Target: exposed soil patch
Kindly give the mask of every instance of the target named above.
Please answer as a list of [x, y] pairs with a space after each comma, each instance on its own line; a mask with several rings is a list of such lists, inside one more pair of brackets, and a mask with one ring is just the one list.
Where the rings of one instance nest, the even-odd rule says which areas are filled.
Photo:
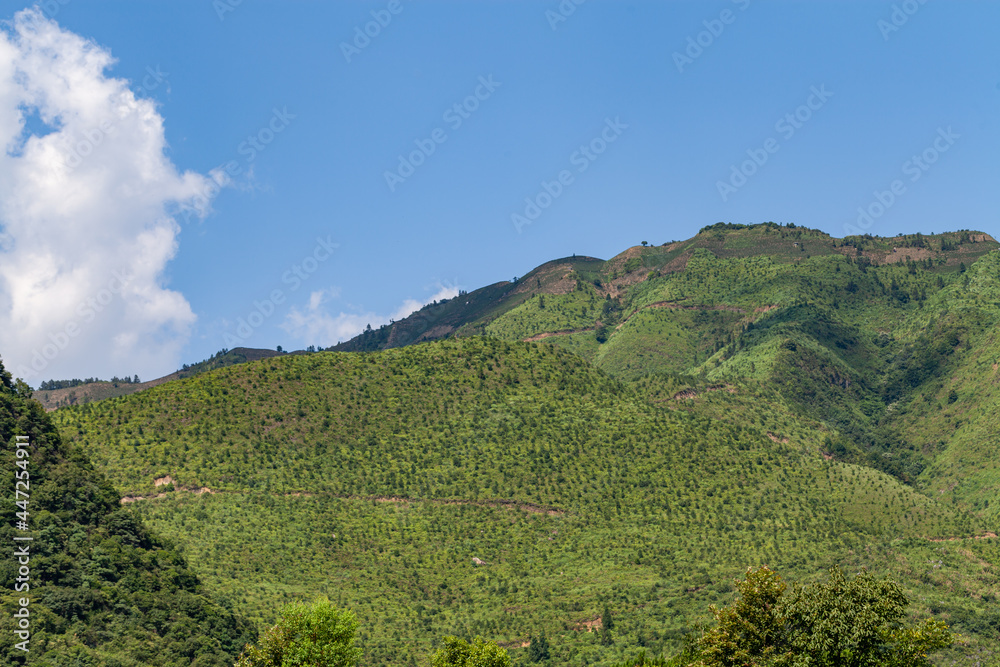
[[771, 432], [767, 432], [767, 436], [773, 441], [777, 443], [787, 444], [791, 441], [786, 437], [780, 437]]
[[571, 264], [557, 264], [534, 270], [530, 277], [525, 276], [508, 294], [533, 293], [564, 294], [572, 292], [576, 289], [576, 280], [570, 277], [575, 270]]
[[[165, 492], [159, 492], [159, 493], [143, 495], [139, 494], [133, 494], [127, 495], [121, 498], [120, 503], [124, 504], [141, 500], [150, 500], [163, 498], [169, 495]], [[189, 493], [194, 495], [211, 494], [219, 493], [217, 491], [205, 486], [197, 487], [188, 487], [175, 485], [174, 492]], [[154, 486], [159, 487], [168, 484], [173, 483], [173, 479], [169, 475], [164, 477], [154, 480]]]
[[546, 338], [557, 336], [567, 335], [595, 330], [596, 327], [586, 327], [583, 328], [567, 330], [563, 330], [555, 332], [547, 332], [534, 335], [523, 340], [522, 342], [533, 342], [545, 339]]
[[122, 497], [120, 501], [121, 504], [124, 504], [141, 500], [145, 500], [156, 499], [166, 497], [167, 493], [160, 493], [158, 494], [147, 495], [145, 496], [139, 495], [133, 496], [131, 495]]
[[927, 258], [935, 256], [935, 253], [925, 248], [905, 247], [894, 247], [892, 252], [887, 253], [883, 255], [879, 263], [886, 264], [890, 264], [904, 262], [909, 258], [915, 261], [921, 261]]
[[441, 324], [430, 328], [418, 337], [415, 342], [419, 342], [427, 340], [433, 340], [444, 337], [455, 331], [455, 326]]
[[[674, 400], [694, 399], [699, 395], [698, 391], [692, 389], [680, 391], [671, 398]], [[705, 387], [703, 391], [710, 392], [724, 390], [731, 394], [737, 393], [736, 388], [731, 385], [710, 385], [712, 386]], [[662, 402], [667, 399], [662, 399], [655, 402]]]
[[587, 630], [585, 631], [588, 632], [596, 631], [602, 626], [602, 620], [600, 616], [591, 620], [577, 621], [574, 630], [579, 631]]

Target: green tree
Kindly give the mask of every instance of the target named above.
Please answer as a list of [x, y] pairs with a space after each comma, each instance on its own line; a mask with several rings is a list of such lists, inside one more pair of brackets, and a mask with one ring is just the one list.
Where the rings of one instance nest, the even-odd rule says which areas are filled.
[[541, 662], [550, 658], [550, 649], [544, 631], [537, 637], [531, 637], [527, 655], [529, 662]]
[[449, 636], [444, 638], [444, 646], [435, 653], [432, 660], [432, 667], [511, 667], [512, 663], [507, 651], [499, 646], [493, 641], [486, 642], [482, 637], [477, 636], [472, 643], [456, 637]]
[[765, 566], [747, 571], [745, 580], [737, 581], [738, 597], [729, 607], [712, 610], [718, 625], [705, 632], [698, 642], [702, 664], [708, 666], [770, 666], [807, 664], [822, 667], [930, 666], [927, 653], [952, 645], [954, 637], [943, 622], [928, 620], [915, 628], [900, 625], [908, 602], [900, 586], [893, 581], [880, 579], [865, 571], [848, 580], [839, 569], [832, 570], [828, 582], [811, 585], [795, 585], [789, 590], [778, 574]]
[[236, 667], [352, 667], [359, 662], [363, 651], [353, 646], [358, 624], [352, 612], [338, 609], [326, 598], [320, 598], [310, 605], [294, 604], [285, 609], [278, 623], [265, 631], [263, 636], [256, 644], [247, 646], [236, 663]]
[[865, 570], [850, 581], [835, 567], [826, 583], [809, 586], [795, 586], [782, 605], [791, 653], [796, 656], [812, 656], [812, 664], [857, 667], [884, 665], [930, 665], [925, 653], [949, 646], [954, 639], [944, 623], [929, 620], [922, 626], [915, 628], [900, 627], [899, 622], [904, 616], [908, 600], [898, 583], [878, 578]]
[[730, 606], [720, 609], [713, 605], [710, 609], [717, 623], [716, 627], [706, 631], [698, 643], [705, 665], [773, 665], [783, 642], [779, 602], [787, 587], [779, 575], [765, 565], [755, 570], [748, 568], [745, 581], [736, 580], [739, 596]]

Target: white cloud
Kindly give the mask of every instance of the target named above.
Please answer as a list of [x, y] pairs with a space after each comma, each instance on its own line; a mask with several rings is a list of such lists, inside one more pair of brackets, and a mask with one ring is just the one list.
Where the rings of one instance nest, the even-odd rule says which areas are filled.
[[[162, 118], [151, 100], [135, 96], [127, 81], [104, 75], [114, 61], [107, 49], [61, 28], [34, 8], [20, 12], [0, 30], [0, 353], [8, 370], [36, 385], [41, 379], [136, 373], [148, 378], [174, 370], [195, 318], [184, 296], [164, 286], [163, 271], [177, 251], [179, 227], [172, 214], [185, 207], [204, 212], [209, 204], [200, 194], [210, 190], [208, 177], [190, 172], [180, 173], [167, 157]], [[157, 67], [142, 85], [155, 87], [164, 79]]]
[[308, 344], [314, 344], [324, 347], [348, 340], [364, 331], [369, 323], [374, 329], [393, 320], [402, 320], [428, 303], [457, 296], [460, 290], [456, 286], [440, 285], [438, 291], [431, 297], [423, 301], [410, 298], [405, 300], [391, 315], [380, 315], [371, 311], [350, 313], [341, 311], [334, 315], [324, 306], [339, 296], [340, 292], [339, 288], [332, 288], [313, 292], [304, 308], [292, 307], [280, 327], [298, 340]]

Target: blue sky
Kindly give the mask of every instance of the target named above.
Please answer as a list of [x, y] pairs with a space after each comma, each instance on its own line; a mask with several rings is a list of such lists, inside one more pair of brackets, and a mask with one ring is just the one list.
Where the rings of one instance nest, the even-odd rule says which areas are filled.
[[[759, 0], [700, 2], [279, 2], [188, 0], [133, 2], [51, 0], [40, 5], [28, 30], [22, 4], [4, 2], [5, 43], [18, 54], [24, 89], [0, 86], [8, 150], [0, 174], [4, 227], [0, 351], [7, 366], [34, 384], [51, 377], [165, 374], [225, 347], [326, 346], [440, 296], [522, 275], [543, 261], [576, 253], [608, 258], [634, 244], [686, 238], [714, 222], [795, 222], [842, 236], [860, 229], [879, 235], [971, 228], [998, 235], [996, 190], [1000, 119], [1000, 2], [766, 2]], [[25, 180], [51, 164], [25, 148], [36, 135], [38, 155], [62, 133], [71, 155], [83, 140], [81, 163], [34, 197], [53, 202], [46, 213], [15, 203]], [[102, 200], [71, 214], [57, 205], [69, 189], [98, 185]], [[111, 108], [124, 89], [136, 99], [106, 133], [100, 129], [99, 105]], [[71, 76], [75, 50], [111, 57]], [[132, 272], [116, 291], [109, 272], [119, 264]], [[101, 308], [80, 306], [96, 295], [109, 302]]]

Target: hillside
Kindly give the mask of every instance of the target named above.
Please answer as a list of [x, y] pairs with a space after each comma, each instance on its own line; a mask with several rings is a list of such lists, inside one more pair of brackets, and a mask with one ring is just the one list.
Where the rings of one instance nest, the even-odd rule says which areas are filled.
[[[997, 640], [990, 599], [1000, 593], [997, 546], [982, 521], [870, 467], [830, 460], [820, 452], [824, 428], [776, 401], [774, 409], [753, 411], [748, 400], [743, 419], [721, 419], [704, 396], [746, 400], [743, 393], [694, 388], [700, 397], [662, 400], [674, 381], [652, 379], [632, 387], [552, 345], [472, 337], [370, 353], [285, 356], [219, 370], [129, 396], [55, 412], [62, 433], [85, 449], [128, 499], [127, 507], [183, 545], [212, 592], [261, 621], [270, 621], [281, 603], [320, 592], [359, 613], [366, 665], [421, 663], [444, 634], [485, 634], [516, 648], [541, 629], [549, 635], [558, 664], [606, 663], [644, 645], [657, 650], [672, 646], [729, 593], [731, 578], [749, 564], [765, 562], [802, 578], [814, 577], [835, 562], [900, 576], [919, 603], [914, 612], [940, 614], [984, 648]], [[590, 632], [606, 604], [615, 614], [616, 642], [603, 647]]]
[[[990, 341], [998, 303], [989, 291], [996, 282], [995, 253], [1000, 244], [982, 232], [837, 239], [807, 227], [719, 224], [704, 228], [694, 239], [652, 247], [634, 247], [606, 262], [591, 258], [550, 262], [500, 293], [496, 286], [462, 297], [481, 306], [462, 323], [454, 321], [447, 330], [425, 328], [424, 338], [479, 333], [504, 340], [543, 341], [568, 349], [616, 377], [635, 380], [651, 373], [692, 375], [716, 383], [741, 382], [782, 388], [781, 400], [798, 414], [829, 427], [827, 452], [841, 459], [874, 466], [910, 483], [934, 486], [933, 474], [923, 474], [962, 421], [946, 410], [948, 429], [933, 441], [907, 435], [929, 433], [912, 414], [910, 427], [899, 421], [913, 397], [936, 395], [944, 406], [954, 388], [941, 381], [945, 373], [963, 366], [971, 351], [980, 363], [964, 377], [977, 384], [1000, 357]], [[421, 328], [445, 303], [333, 349], [393, 347], [396, 328]], [[935, 488], [983, 506], [993, 486], [991, 473], [976, 483], [953, 479]], [[991, 441], [988, 432], [967, 427], [960, 435], [972, 441]]]
[[[209, 370], [135, 394], [55, 411], [62, 436], [81, 446], [117, 487], [128, 510], [183, 546], [211, 593], [260, 623], [271, 622], [281, 604], [322, 593], [359, 614], [365, 665], [422, 663], [445, 634], [495, 637], [522, 659], [527, 638], [545, 631], [558, 664], [608, 664], [644, 646], [656, 652], [677, 646], [682, 636], [707, 618], [708, 605], [727, 601], [732, 577], [761, 562], [806, 581], [835, 564], [894, 576], [916, 602], [913, 614], [937, 614], [969, 638], [941, 659], [974, 665], [1000, 645], [1000, 615], [991, 604], [1000, 593], [997, 424], [1000, 351], [1000, 244], [981, 232], [838, 239], [805, 227], [719, 224], [687, 241], [629, 249], [608, 261], [574, 256], [546, 263], [520, 279], [461, 294], [335, 347], [337, 352], [280, 356]], [[615, 615], [615, 641], [602, 646], [594, 632], [606, 607]]]
[[[933, 274], [952, 273], [1000, 246], [992, 237], [981, 232], [951, 232], [934, 235], [918, 234], [887, 238], [867, 236], [836, 239], [823, 232], [799, 226], [782, 226], [772, 223], [746, 225], [721, 223], [704, 228], [692, 239], [655, 246], [635, 246], [606, 261], [590, 257], [570, 257], [544, 263], [515, 282], [504, 281], [427, 306], [404, 319], [365, 333], [329, 349], [336, 351], [368, 351], [391, 348], [456, 335], [485, 334], [511, 340], [550, 337], [587, 355], [597, 354], [591, 333], [608, 324], [621, 325], [620, 309], [650, 289], [646, 283], [675, 274], [688, 277], [691, 258], [712, 257], [735, 265], [765, 258], [773, 267], [793, 272], [813, 258], [843, 258], [858, 267], [910, 266], [914, 261]], [[690, 340], [679, 350], [695, 359], [705, 345]], [[665, 304], [647, 300], [635, 306], [653, 309]], [[684, 309], [702, 310], [707, 303], [683, 303]], [[775, 304], [759, 298], [761, 309]]]
[[[0, 652], [6, 665], [94, 665], [125, 667], [200, 665], [229, 666], [246, 642], [255, 638], [254, 626], [208, 597], [199, 579], [189, 568], [179, 548], [150, 532], [137, 516], [121, 508], [117, 492], [77, 447], [67, 446], [23, 382], [14, 383], [0, 365], [0, 430], [3, 500], [0, 537], [8, 547], [0, 569], [0, 631], [6, 639]], [[21, 609], [20, 599], [28, 599], [29, 644], [27, 653], [15, 647], [15, 611]], [[11, 555], [27, 545], [27, 578], [19, 569], [25, 561]], [[15, 529], [15, 522], [24, 520], [24, 511], [31, 530]], [[27, 436], [30, 445], [18, 448], [16, 436]], [[15, 505], [15, 472], [22, 485]], [[15, 542], [15, 535], [33, 540]]]

